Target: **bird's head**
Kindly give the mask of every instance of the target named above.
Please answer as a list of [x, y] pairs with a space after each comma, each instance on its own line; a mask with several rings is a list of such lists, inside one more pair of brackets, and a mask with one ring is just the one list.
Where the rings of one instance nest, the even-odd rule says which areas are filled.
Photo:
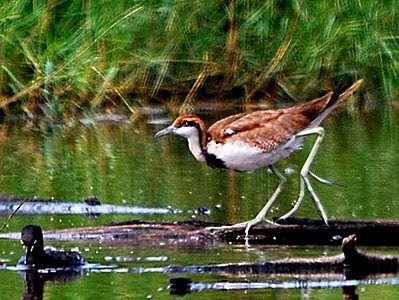
[[199, 140], [203, 146], [206, 141], [205, 138], [206, 133], [206, 129], [204, 124], [202, 120], [198, 116], [194, 115], [184, 115], [178, 117], [171, 125], [160, 131], [156, 133], [156, 137], [160, 137], [168, 134], [172, 134], [184, 137], [184, 138], [189, 139], [195, 138], [199, 137]]
[[43, 251], [43, 235], [41, 227], [36, 225], [27, 225], [22, 229], [21, 233], [21, 237], [20, 241], [24, 248], [25, 252], [25, 264], [29, 264], [34, 262], [36, 256], [41, 255]]

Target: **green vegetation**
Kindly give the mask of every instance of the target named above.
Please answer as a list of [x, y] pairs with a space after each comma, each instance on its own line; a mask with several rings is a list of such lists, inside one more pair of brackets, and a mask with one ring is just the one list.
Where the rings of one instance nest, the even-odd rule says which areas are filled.
[[398, 1], [348, 0], [325, 1], [279, 0], [257, 1], [219, 0], [141, 1], [19, 0], [9, 1], [1, 0], [0, 10], [0, 106], [4, 114], [22, 110], [29, 116], [40, 114], [55, 117], [86, 109], [124, 107], [133, 113], [135, 107], [154, 99], [172, 105], [179, 105], [183, 111], [201, 97], [208, 100], [223, 99], [246, 101], [278, 97], [280, 89], [302, 97], [330, 89], [340, 80], [351, 82], [357, 78], [365, 78], [363, 104], [375, 100], [387, 103], [398, 97], [399, 27]]

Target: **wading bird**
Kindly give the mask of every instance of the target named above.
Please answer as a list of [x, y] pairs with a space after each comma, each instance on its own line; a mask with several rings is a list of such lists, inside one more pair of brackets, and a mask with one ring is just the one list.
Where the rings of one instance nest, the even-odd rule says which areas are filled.
[[18, 263], [20, 265], [27, 265], [38, 269], [47, 268], [65, 268], [78, 267], [86, 264], [87, 263], [79, 253], [75, 251], [66, 251], [50, 249], [44, 249], [43, 240], [43, 235], [41, 227], [37, 225], [26, 225], [21, 232], [21, 243], [25, 250], [25, 254]]
[[[319, 124], [344, 100], [356, 90], [361, 84], [361, 79], [342, 92], [342, 88], [338, 88], [322, 97], [305, 103], [282, 109], [261, 110], [248, 113], [242, 113], [233, 115], [218, 121], [206, 130], [205, 124], [198, 116], [192, 115], [179, 116], [170, 126], [156, 133], [156, 138], [169, 134], [177, 135], [187, 139], [189, 149], [195, 159], [212, 167], [230, 169], [238, 171], [252, 171], [262, 167], [267, 167], [279, 178], [279, 184], [270, 198], [254, 219], [233, 225], [217, 227], [221, 229], [233, 227], [246, 227], [245, 232], [247, 237], [250, 228], [265, 219], [266, 215], [281, 192], [286, 181], [285, 177], [275, 168], [276, 163], [302, 148], [305, 136], [316, 135], [316, 139], [312, 148], [300, 171], [300, 190], [298, 198], [293, 208], [278, 220], [290, 217], [300, 206], [305, 196], [305, 188], [309, 191], [318, 212], [324, 222], [328, 225], [326, 213], [309, 180], [309, 174], [325, 184], [329, 182], [311, 173], [310, 168], [324, 136], [324, 130]], [[214, 227], [209, 229], [218, 229]]]

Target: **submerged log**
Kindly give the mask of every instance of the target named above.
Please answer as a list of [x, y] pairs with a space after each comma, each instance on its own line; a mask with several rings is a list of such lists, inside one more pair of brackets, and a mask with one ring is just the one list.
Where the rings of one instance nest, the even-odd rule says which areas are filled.
[[[329, 220], [329, 226], [325, 225], [323, 221], [318, 219], [298, 218], [290, 218], [286, 220], [278, 223], [282, 226], [268, 225], [261, 225], [251, 228], [249, 239], [251, 243], [282, 244], [307, 245], [307, 244], [318, 245], [339, 245], [343, 238], [352, 234], [356, 234], [358, 243], [362, 245], [376, 245], [399, 246], [399, 220]], [[244, 231], [237, 229], [231, 229], [220, 232], [219, 236], [224, 240], [230, 241], [239, 240], [244, 238]]]
[[[75, 240], [100, 240], [104, 242], [113, 242], [143, 245], [167, 245], [198, 246], [221, 242], [260, 244], [305, 245], [340, 245], [344, 237], [356, 233], [358, 245], [393, 246], [399, 246], [399, 220], [353, 221], [331, 220], [328, 228], [322, 221], [310, 219], [288, 219], [285, 224], [280, 226], [267, 224], [252, 227], [246, 241], [244, 228], [232, 228], [220, 230], [208, 230], [207, 227], [222, 225], [220, 224], [195, 220], [170, 222], [157, 222], [134, 220], [95, 227], [87, 227], [45, 231], [44, 238], [50, 240], [70, 241]], [[1, 233], [0, 237], [19, 239], [19, 233]]]
[[[44, 238], [48, 240], [100, 240], [104, 242], [112, 242], [142, 245], [167, 245], [198, 246], [210, 244], [217, 242], [225, 242], [258, 244], [313, 245], [340, 245], [343, 238], [352, 234], [356, 234], [359, 245], [391, 246], [399, 246], [399, 220], [374, 220], [360, 221], [331, 220], [328, 228], [322, 221], [310, 219], [288, 219], [284, 225], [279, 225], [262, 224], [251, 228], [247, 241], [245, 237], [244, 228], [234, 228], [219, 230], [208, 230], [207, 227], [222, 225], [219, 224], [195, 220], [171, 222], [156, 222], [135, 220], [94, 227], [72, 228], [59, 230], [45, 231]], [[19, 239], [19, 233], [0, 233], [0, 237]]]
[[[356, 249], [357, 238], [356, 235], [351, 235], [343, 239], [342, 244], [342, 254], [330, 257], [311, 259], [288, 259], [257, 263], [223, 264], [216, 265], [194, 266], [168, 266], [168, 273], [193, 273], [234, 274], [238, 275], [249, 274], [322, 274], [329, 273], [329, 278], [334, 277], [341, 280], [364, 279], [377, 274], [398, 274], [399, 268], [399, 256], [379, 256], [371, 255], [361, 252]], [[183, 295], [197, 290], [198, 283], [193, 283], [191, 279], [187, 277], [171, 278], [169, 289], [171, 294]], [[258, 282], [254, 282], [253, 286], [251, 281], [239, 282], [230, 282], [224, 281], [217, 285], [217, 289], [223, 288], [236, 289], [244, 289], [259, 288]], [[342, 285], [344, 299], [358, 299], [355, 291], [357, 285], [347, 285], [343, 280]], [[300, 280], [295, 285], [296, 288], [305, 288], [307, 284]], [[271, 288], [276, 282], [271, 283], [265, 282], [261, 286], [264, 288]], [[209, 288], [209, 284], [201, 284], [200, 289]], [[215, 288], [215, 284], [211, 284], [211, 288]]]
[[[340, 245], [343, 238], [356, 233], [358, 244], [363, 245], [376, 245], [399, 246], [399, 220], [369, 220], [365, 221], [359, 220], [331, 220], [328, 227], [320, 220], [300, 218], [292, 218], [286, 220], [284, 224], [279, 225], [262, 224], [251, 228], [247, 241], [251, 243], [297, 245]], [[150, 236], [159, 240], [172, 237], [181, 238], [185, 241], [195, 242], [199, 244], [204, 243], [209, 243], [221, 241], [228, 242], [246, 242], [244, 228], [232, 228], [220, 230], [207, 230], [206, 228], [212, 226], [220, 226], [221, 224], [199, 221], [185, 221], [168, 223], [164, 222], [159, 223], [135, 221], [130, 221], [111, 224], [108, 228], [111, 232], [120, 228], [124, 230], [129, 229], [129, 234], [113, 236], [119, 238], [136, 238], [140, 241], [145, 240]]]

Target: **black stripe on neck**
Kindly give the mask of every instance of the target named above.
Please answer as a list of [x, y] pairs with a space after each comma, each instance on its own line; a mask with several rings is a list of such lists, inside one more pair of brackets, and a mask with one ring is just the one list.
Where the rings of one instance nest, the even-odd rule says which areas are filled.
[[209, 154], [206, 150], [203, 150], [203, 154], [205, 158], [207, 165], [208, 165], [213, 168], [217, 168], [224, 169], [226, 168], [224, 161], [218, 158], [213, 154]]

